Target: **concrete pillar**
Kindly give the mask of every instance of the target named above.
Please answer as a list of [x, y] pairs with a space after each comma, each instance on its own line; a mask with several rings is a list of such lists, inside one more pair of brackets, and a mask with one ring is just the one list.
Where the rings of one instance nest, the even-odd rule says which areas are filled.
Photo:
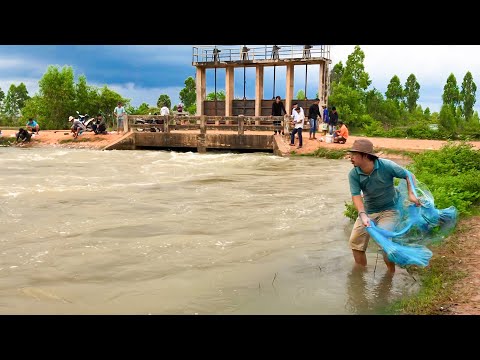
[[128, 114], [125, 113], [124, 118], [123, 116], [124, 121], [123, 119], [124, 131], [125, 133], [129, 132], [130, 128], [129, 125]]
[[319, 75], [318, 95], [320, 100], [320, 108], [322, 104], [325, 104], [325, 64], [324, 62], [320, 64]]
[[325, 81], [324, 88], [324, 98], [325, 104], [328, 104], [328, 92], [330, 88], [330, 77], [329, 68], [327, 63], [324, 63], [324, 77]]
[[285, 106], [288, 113], [288, 115], [290, 115], [292, 111], [292, 104], [294, 88], [294, 65], [292, 64], [287, 64], [286, 75], [286, 93]]
[[170, 121], [170, 116], [166, 115], [164, 117], [164, 129], [165, 133], [169, 133], [170, 131], [169, 123]]
[[199, 116], [204, 115], [204, 101], [206, 97], [206, 69], [201, 67], [197, 67], [196, 70], [196, 115]]
[[262, 65], [257, 65], [256, 68], [256, 77], [255, 98], [255, 116], [261, 116], [261, 108], [264, 89], [264, 66]]
[[201, 134], [205, 135], [206, 133], [206, 119], [205, 115], [202, 115], [200, 119], [200, 134]]
[[226, 83], [225, 90], [226, 88], [225, 99], [225, 116], [233, 116], [232, 114], [234, 94], [234, 67], [227, 67], [226, 70]]
[[239, 115], [238, 118], [238, 135], [243, 135], [244, 133], [244, 115]]

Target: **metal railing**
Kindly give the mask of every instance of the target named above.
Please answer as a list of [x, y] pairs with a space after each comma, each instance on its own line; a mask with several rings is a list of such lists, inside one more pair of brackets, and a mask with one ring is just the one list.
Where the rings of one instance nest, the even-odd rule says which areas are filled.
[[160, 132], [169, 133], [175, 130], [199, 130], [204, 133], [208, 130], [213, 131], [231, 131], [236, 132], [242, 136], [246, 130], [255, 131], [273, 131], [281, 128], [286, 134], [289, 130], [290, 120], [290, 116], [262, 116], [258, 117], [250, 116], [180, 116], [130, 115], [128, 118], [128, 126], [130, 131], [137, 132]]
[[262, 46], [255, 46], [251, 47], [245, 46], [230, 47], [214, 46], [195, 46], [192, 50], [192, 66], [198, 63], [219, 62], [252, 61], [273, 60], [290, 60], [313, 59], [323, 59], [330, 60], [330, 45], [266, 45]]

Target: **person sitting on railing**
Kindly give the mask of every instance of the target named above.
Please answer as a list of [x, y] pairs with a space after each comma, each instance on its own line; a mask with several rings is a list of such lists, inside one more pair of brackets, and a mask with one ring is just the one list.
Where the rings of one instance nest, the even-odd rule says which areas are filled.
[[[272, 104], [272, 116], [281, 116], [285, 114], [287, 114], [287, 112], [283, 103], [280, 96], [276, 96], [275, 100]], [[284, 131], [281, 127], [281, 120], [275, 120], [274, 119], [273, 124], [275, 128], [274, 133], [274, 135], [277, 135], [277, 130], [279, 135], [280, 133], [284, 136]], [[277, 129], [278, 126], [278, 131]]]

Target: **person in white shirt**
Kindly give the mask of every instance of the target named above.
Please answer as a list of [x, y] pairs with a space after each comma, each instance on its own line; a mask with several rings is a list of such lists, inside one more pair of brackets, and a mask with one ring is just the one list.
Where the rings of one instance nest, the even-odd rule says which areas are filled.
[[298, 134], [299, 142], [299, 146], [296, 148], [298, 149], [302, 148], [303, 144], [302, 133], [302, 129], [303, 131], [305, 117], [303, 112], [300, 107], [297, 107], [293, 116], [294, 129], [293, 130], [291, 134], [291, 141], [290, 146], [294, 146], [295, 144], [295, 134], [299, 133]]
[[294, 117], [295, 117], [297, 107], [298, 108], [299, 108], [301, 113], [304, 114], [304, 112], [303, 108], [299, 106], [297, 102], [296, 102], [292, 104], [292, 112], [291, 116]]
[[168, 107], [164, 105], [161, 109], [160, 111], [160, 115], [164, 116], [166, 115], [170, 115], [170, 111]]
[[119, 134], [121, 130], [122, 132], [123, 133], [125, 129], [123, 121], [126, 114], [125, 108], [123, 106], [121, 101], [119, 101], [116, 108], [114, 110], [114, 114], [117, 119], [117, 134]]

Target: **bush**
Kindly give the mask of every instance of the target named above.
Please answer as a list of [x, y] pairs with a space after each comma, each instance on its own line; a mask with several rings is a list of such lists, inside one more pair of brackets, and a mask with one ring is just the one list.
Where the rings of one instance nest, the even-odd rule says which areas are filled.
[[407, 167], [414, 173], [417, 178], [428, 186], [434, 197], [436, 207], [441, 209], [452, 205], [456, 207], [460, 214], [471, 214], [473, 208], [479, 205], [480, 199], [480, 183], [478, 180], [480, 177], [480, 151], [474, 149], [472, 145], [466, 143], [456, 144], [446, 144], [440, 151], [427, 151], [423, 153], [415, 155], [414, 162]]

